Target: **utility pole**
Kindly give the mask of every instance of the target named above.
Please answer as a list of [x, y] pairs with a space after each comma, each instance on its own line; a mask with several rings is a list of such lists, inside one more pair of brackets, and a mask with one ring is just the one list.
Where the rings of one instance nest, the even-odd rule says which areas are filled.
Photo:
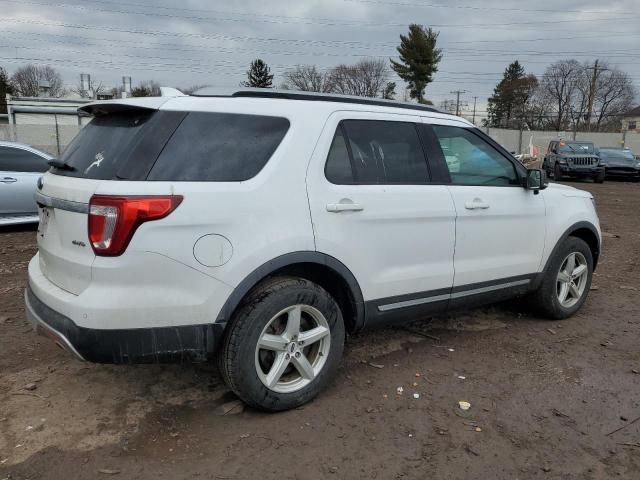
[[452, 91], [449, 93], [456, 94], [456, 116], [459, 116], [460, 114], [460, 95], [464, 93], [468, 93], [464, 90], [455, 90], [457, 91]]
[[593, 67], [586, 67], [586, 70], [593, 70], [593, 73], [590, 86], [588, 98], [588, 106], [586, 122], [587, 124], [587, 131], [590, 131], [591, 125], [591, 120], [593, 105], [595, 98], [596, 83], [599, 71], [605, 71], [609, 69], [598, 66], [599, 61], [596, 59]]
[[476, 108], [476, 102], [478, 97], [476, 96], [474, 96], [473, 99], [474, 99], [473, 110], [472, 122], [475, 126]]

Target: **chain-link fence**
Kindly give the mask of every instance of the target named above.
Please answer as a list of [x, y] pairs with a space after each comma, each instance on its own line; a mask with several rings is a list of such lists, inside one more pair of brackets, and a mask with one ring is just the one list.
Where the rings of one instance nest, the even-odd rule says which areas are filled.
[[37, 125], [27, 124], [23, 125], [17, 124], [0, 125], [0, 141], [11, 141], [26, 144], [55, 156], [59, 156], [79, 131], [81, 127], [77, 125]]

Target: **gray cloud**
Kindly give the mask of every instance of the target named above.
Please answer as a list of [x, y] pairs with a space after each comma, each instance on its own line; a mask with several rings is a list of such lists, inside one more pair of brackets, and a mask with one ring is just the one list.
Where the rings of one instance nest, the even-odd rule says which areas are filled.
[[368, 56], [393, 57], [400, 36], [412, 22], [433, 26], [441, 32], [439, 42], [444, 51], [444, 57], [434, 81], [427, 89], [427, 96], [436, 103], [451, 97], [450, 90], [467, 90], [463, 97], [470, 102], [477, 95], [479, 111], [485, 108], [487, 98], [509, 62], [518, 59], [529, 72], [541, 74], [549, 63], [558, 59], [575, 57], [580, 60], [606, 60], [628, 72], [640, 86], [639, 14], [635, 0], [618, 0], [607, 4], [594, 0], [541, 0], [527, 3], [515, 0], [489, 1], [458, 0], [330, 0], [307, 2], [289, 0], [220, 2], [192, 0], [158, 6], [149, 0], [88, 0], [81, 3], [76, 0], [0, 0], [3, 11], [0, 23], [0, 64], [11, 71], [23, 63], [47, 63], [62, 71], [67, 86], [77, 85], [80, 72], [91, 73], [94, 78], [110, 86], [117, 85], [123, 75], [131, 76], [135, 85], [142, 80], [154, 79], [165, 85], [185, 87], [194, 84], [235, 86], [244, 79], [244, 72], [252, 59], [260, 57], [272, 67], [279, 84], [283, 70], [297, 64], [315, 64], [324, 69], [339, 63], [349, 63]]

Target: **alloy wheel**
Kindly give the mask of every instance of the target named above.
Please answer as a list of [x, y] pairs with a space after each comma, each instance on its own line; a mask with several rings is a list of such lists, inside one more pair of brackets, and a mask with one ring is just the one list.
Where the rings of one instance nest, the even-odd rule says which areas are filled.
[[290, 393], [300, 390], [313, 381], [319, 374], [326, 363], [331, 345], [330, 329], [327, 320], [319, 310], [309, 305], [297, 304], [284, 309], [271, 318], [263, 330], [258, 340], [255, 351], [255, 366], [257, 374], [263, 384], [272, 391], [280, 393]]
[[561, 306], [565, 308], [571, 308], [582, 298], [588, 281], [588, 265], [585, 256], [579, 252], [571, 252], [563, 261], [559, 270], [556, 282], [556, 292], [558, 300]]

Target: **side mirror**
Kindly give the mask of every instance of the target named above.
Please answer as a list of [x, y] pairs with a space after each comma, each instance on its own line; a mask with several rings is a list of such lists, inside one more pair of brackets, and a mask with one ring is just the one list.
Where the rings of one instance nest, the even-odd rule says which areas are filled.
[[541, 190], [545, 189], [548, 185], [546, 176], [546, 172], [542, 169], [528, 169], [526, 177], [526, 184], [525, 188], [528, 190], [532, 190], [536, 195]]

